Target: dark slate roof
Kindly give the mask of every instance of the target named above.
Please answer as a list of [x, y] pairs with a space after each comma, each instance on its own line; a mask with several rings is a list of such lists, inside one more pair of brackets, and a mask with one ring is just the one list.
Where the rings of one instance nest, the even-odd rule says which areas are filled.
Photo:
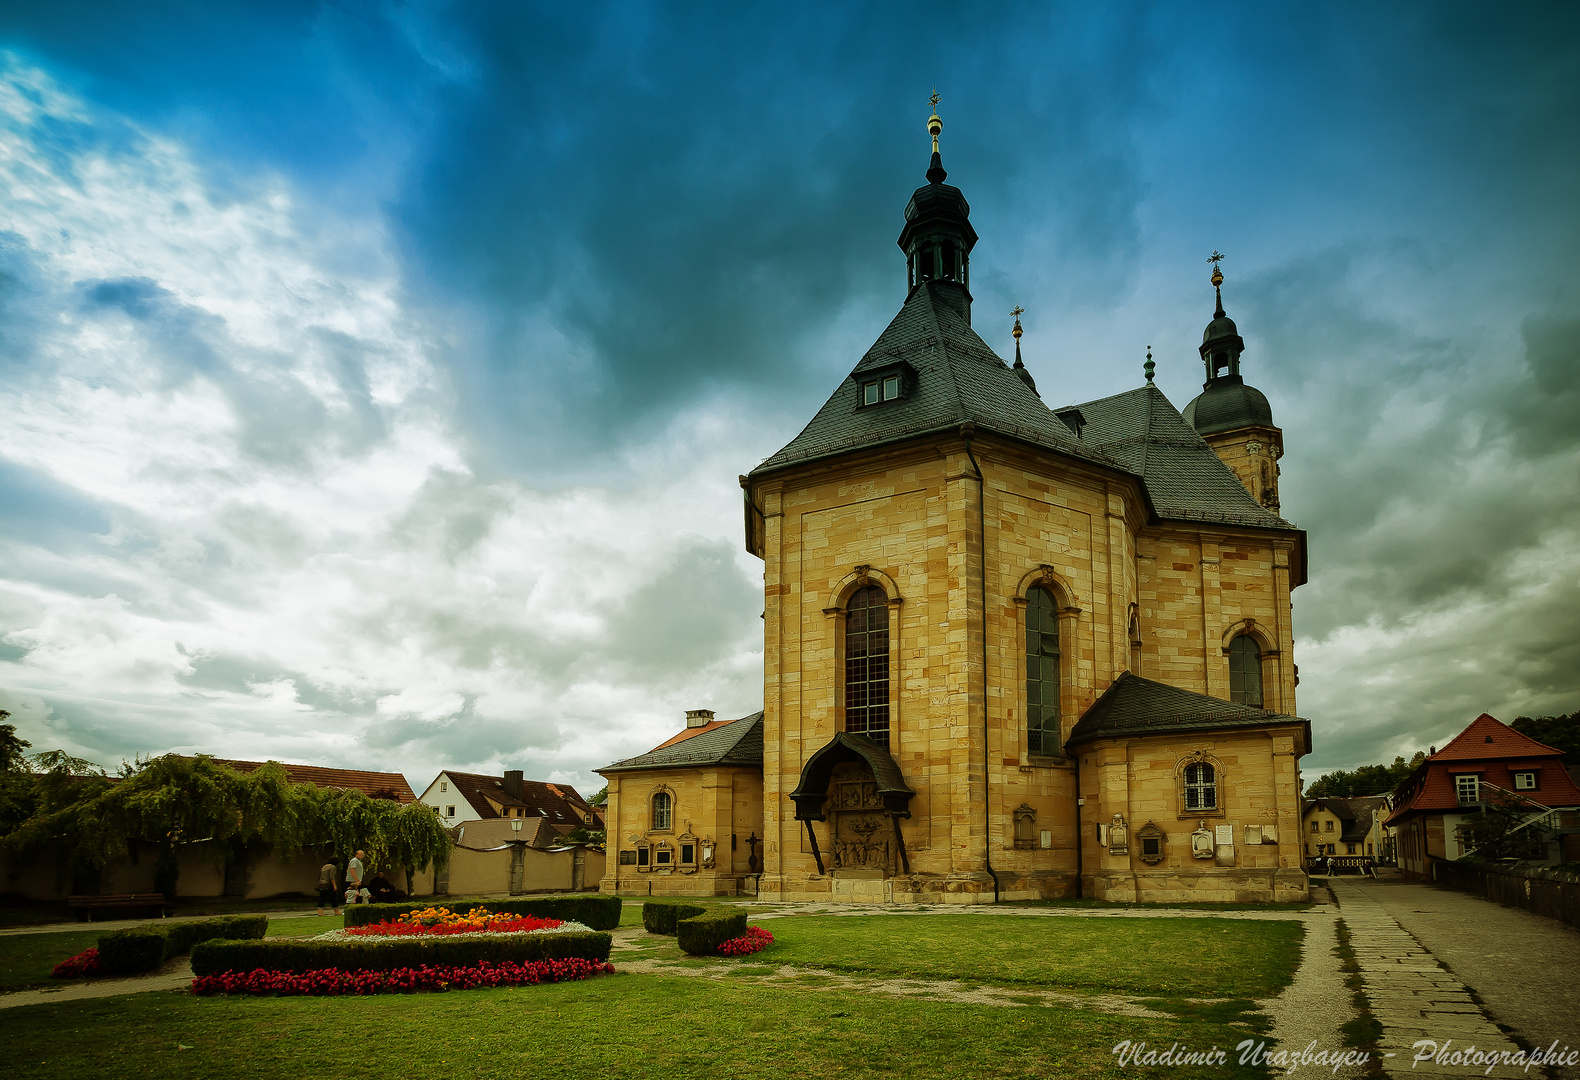
[[[1067, 740], [1067, 747], [1106, 737], [1119, 737], [1264, 726], [1288, 723], [1309, 724], [1304, 719], [1225, 701], [1143, 678], [1127, 671], [1121, 674], [1078, 721]], [[1308, 729], [1306, 744], [1310, 742]]]
[[585, 805], [579, 794], [570, 789], [575, 798], [567, 798], [565, 785], [558, 786], [544, 782], [523, 780], [521, 797], [512, 796], [505, 788], [505, 778], [494, 776], [445, 770], [443, 774], [454, 784], [456, 790], [484, 820], [502, 817], [489, 800], [508, 808], [520, 809], [523, 816], [540, 816], [554, 823], [581, 824]]
[[718, 726], [678, 743], [662, 746], [647, 753], [616, 762], [596, 771], [606, 774], [610, 772], [713, 765], [763, 766], [763, 713], [759, 712]]
[[[1279, 529], [1296, 528], [1256, 502], [1234, 474], [1154, 385], [1079, 406], [1086, 423], [1079, 437], [973, 330], [962, 313], [967, 302], [960, 287], [950, 282], [928, 282], [914, 288], [904, 306], [852, 372], [796, 438], [753, 470], [753, 477], [788, 466], [920, 436], [955, 431], [965, 422], [1067, 456], [1140, 477], [1158, 518]], [[857, 408], [861, 376], [898, 365], [907, 365], [908, 392], [896, 402]]]
[[1155, 385], [1147, 384], [1137, 389], [1077, 406], [1085, 421], [1080, 441], [1118, 462], [1127, 471], [1142, 477], [1155, 514], [1164, 519], [1294, 530], [1295, 526], [1259, 504], [1227, 465], [1181, 415]]
[[[964, 421], [1066, 455], [1111, 467], [1115, 464], [1099, 450], [1083, 445], [998, 355], [975, 333], [963, 312], [968, 302], [960, 285], [932, 280], [914, 287], [902, 308], [853, 371], [797, 437], [753, 470], [753, 476], [791, 465], [927, 434], [956, 431]], [[910, 366], [908, 392], [898, 401], [858, 409], [860, 376], [902, 362]]]
[[1244, 383], [1240, 376], [1220, 376], [1206, 384], [1203, 392], [1189, 403], [1182, 414], [1185, 421], [1200, 434], [1204, 435], [1251, 426], [1273, 427], [1271, 408], [1265, 396], [1256, 388]]

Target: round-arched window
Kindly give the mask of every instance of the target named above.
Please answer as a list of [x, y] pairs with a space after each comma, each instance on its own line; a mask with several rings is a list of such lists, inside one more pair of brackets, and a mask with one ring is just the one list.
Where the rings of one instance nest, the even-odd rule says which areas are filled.
[[1229, 651], [1230, 679], [1230, 701], [1258, 708], [1263, 707], [1263, 692], [1260, 650], [1255, 640], [1242, 634], [1231, 641]]
[[866, 586], [856, 591], [847, 603], [844, 648], [845, 656], [845, 726], [847, 731], [866, 736], [885, 748], [889, 747], [889, 612], [886, 594], [877, 586]]
[[673, 812], [673, 800], [671, 794], [665, 791], [659, 791], [652, 798], [652, 830], [672, 830]]
[[1026, 696], [1028, 751], [1033, 754], [1056, 755], [1060, 753], [1060, 654], [1057, 607], [1052, 592], [1040, 586], [1028, 590], [1026, 609]]

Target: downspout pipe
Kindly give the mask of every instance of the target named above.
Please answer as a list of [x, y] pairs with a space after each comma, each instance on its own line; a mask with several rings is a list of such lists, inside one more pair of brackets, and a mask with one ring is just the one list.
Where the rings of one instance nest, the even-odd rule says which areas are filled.
[[1084, 820], [1081, 812], [1083, 800], [1080, 778], [1080, 757], [1078, 752], [1071, 755], [1074, 763], [1074, 784], [1075, 788], [1077, 828], [1076, 845], [1077, 872], [1075, 878], [1075, 899], [1082, 899], [1083, 889]]
[[979, 483], [979, 578], [981, 602], [981, 644], [984, 774], [983, 780], [984, 802], [984, 864], [994, 884], [994, 904], [1000, 903], [1000, 881], [991, 861], [992, 843], [992, 823], [989, 779], [990, 775], [988, 696], [988, 655], [986, 568], [985, 499], [985, 477], [973, 453], [972, 440], [975, 434], [975, 424], [967, 422], [960, 427], [960, 434]]

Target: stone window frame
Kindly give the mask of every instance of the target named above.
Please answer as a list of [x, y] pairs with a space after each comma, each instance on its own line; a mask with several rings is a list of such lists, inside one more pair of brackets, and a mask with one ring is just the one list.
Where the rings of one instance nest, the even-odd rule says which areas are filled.
[[[1183, 755], [1176, 761], [1173, 774], [1177, 796], [1179, 819], [1222, 818], [1227, 817], [1225, 794], [1229, 788], [1228, 775], [1221, 760], [1204, 749], [1195, 749]], [[1190, 808], [1188, 804], [1185, 775], [1188, 765], [1205, 764], [1213, 769], [1215, 806], [1211, 808]]]
[[845, 700], [845, 658], [844, 651], [846, 603], [857, 590], [875, 585], [884, 592], [889, 610], [889, 753], [897, 758], [902, 739], [902, 632], [901, 610], [905, 600], [895, 579], [887, 573], [868, 564], [858, 564], [832, 588], [822, 611], [827, 623], [833, 666], [833, 678], [827, 681], [833, 693], [830, 705], [835, 731], [846, 731]]
[[1230, 654], [1235, 639], [1244, 637], [1256, 642], [1261, 671], [1262, 709], [1273, 712], [1284, 713], [1282, 664], [1283, 656], [1273, 629], [1249, 617], [1230, 623], [1221, 634], [1223, 692], [1227, 699], [1230, 683]]
[[1014, 823], [1014, 848], [1019, 849], [1037, 849], [1039, 839], [1036, 827], [1036, 810], [1029, 803], [1023, 802], [1013, 811]]
[[[648, 833], [672, 833], [675, 819], [678, 812], [678, 800], [672, 788], [665, 784], [654, 786], [648, 797]], [[660, 827], [656, 802], [661, 794], [668, 797], [668, 823]]]
[[1070, 759], [1064, 755], [1039, 755], [1030, 753], [1026, 702], [1027, 666], [1025, 643], [1027, 632], [1027, 612], [1032, 588], [1043, 588], [1053, 596], [1058, 617], [1058, 633], [1060, 645], [1059, 671], [1060, 741], [1061, 745], [1077, 715], [1078, 705], [1074, 684], [1075, 649], [1082, 611], [1077, 595], [1069, 581], [1052, 566], [1043, 564], [1023, 575], [1017, 584], [1013, 599], [1016, 611], [1014, 644], [1011, 651], [1015, 659], [1015, 697], [1020, 709], [1016, 725], [1021, 767], [1061, 765]]

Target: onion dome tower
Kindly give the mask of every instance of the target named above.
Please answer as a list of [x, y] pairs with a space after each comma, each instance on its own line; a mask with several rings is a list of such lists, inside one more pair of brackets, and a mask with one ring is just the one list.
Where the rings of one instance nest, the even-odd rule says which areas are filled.
[[1225, 312], [1220, 289], [1224, 279], [1218, 264], [1223, 256], [1215, 251], [1208, 261], [1213, 264], [1212, 282], [1216, 297], [1215, 315], [1205, 329], [1200, 351], [1207, 372], [1202, 393], [1187, 405], [1182, 416], [1216, 451], [1258, 502], [1276, 514], [1279, 510], [1277, 460], [1283, 456], [1282, 430], [1274, 425], [1270, 405], [1262, 392], [1244, 382], [1239, 366], [1246, 346], [1234, 322]]
[[969, 222], [970, 207], [960, 189], [946, 184], [947, 174], [942, 164], [938, 141], [943, 124], [935, 109], [939, 98], [935, 92], [930, 103], [934, 109], [927, 123], [933, 146], [930, 166], [925, 175], [928, 183], [914, 192], [904, 211], [905, 223], [897, 242], [907, 258], [908, 293], [928, 281], [956, 285], [943, 293], [970, 323], [969, 256], [979, 238]]

